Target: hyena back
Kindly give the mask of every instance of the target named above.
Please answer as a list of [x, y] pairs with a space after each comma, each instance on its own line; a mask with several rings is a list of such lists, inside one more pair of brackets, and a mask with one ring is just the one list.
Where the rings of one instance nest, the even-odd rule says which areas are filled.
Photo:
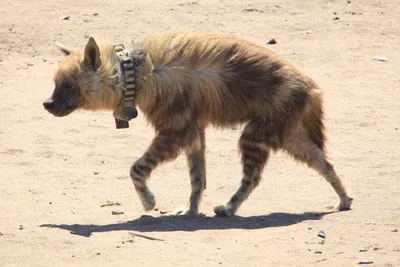
[[[191, 192], [188, 208], [177, 210], [174, 214], [194, 215], [198, 213], [202, 194], [206, 186], [205, 129], [210, 125], [222, 128], [245, 124], [239, 142], [243, 171], [241, 185], [226, 204], [215, 207], [214, 212], [220, 216], [230, 216], [235, 214], [239, 207], [260, 182], [262, 173], [271, 151], [283, 150], [320, 173], [332, 186], [340, 198], [339, 210], [350, 209], [352, 200], [325, 154], [325, 136], [322, 92], [315, 82], [303, 74], [290, 64], [264, 47], [233, 37], [193, 33], [175, 33], [147, 38], [136, 47], [146, 56], [144, 62], [139, 69], [139, 88], [136, 92], [136, 104], [156, 131], [156, 136], [147, 150], [131, 167], [130, 175], [145, 210], [152, 210], [155, 205], [155, 199], [146, 182], [155, 168], [161, 163], [175, 159], [184, 150], [187, 159], [190, 176]], [[78, 109], [98, 110], [103, 109], [113, 110], [117, 115], [121, 99], [123, 86], [117, 74], [119, 64], [112, 45], [98, 39], [90, 38], [83, 52], [69, 50], [63, 46], [58, 46], [66, 56], [60, 64], [55, 76], [56, 87], [51, 98], [44, 103], [45, 109], [57, 116], [65, 116]]]

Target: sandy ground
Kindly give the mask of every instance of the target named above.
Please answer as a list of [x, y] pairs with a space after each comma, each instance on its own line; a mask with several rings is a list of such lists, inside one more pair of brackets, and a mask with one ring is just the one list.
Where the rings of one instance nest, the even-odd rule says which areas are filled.
[[[400, 51], [400, 6], [395, 0], [377, 1], [316, 1], [243, 1], [237, 0], [209, 1], [118, 1], [114, 0], [90, 1], [14, 1], [0, 0], [0, 266], [316, 266], [357, 266], [360, 260], [373, 260], [372, 266], [400, 266]], [[241, 168], [236, 144], [241, 129], [231, 131], [207, 130], [208, 185], [201, 208], [205, 216], [193, 219], [169, 217], [160, 213], [186, 205], [190, 188], [185, 160], [182, 155], [175, 162], [164, 164], [153, 173], [150, 184], [157, 198], [157, 209], [148, 213], [144, 212], [129, 177], [129, 167], [144, 151], [153, 137], [153, 131], [141, 116], [132, 122], [129, 129], [115, 130], [113, 115], [108, 112], [99, 113], [79, 112], [62, 119], [54, 118], [42, 108], [42, 103], [53, 90], [52, 76], [61, 55], [53, 44], [56, 40], [81, 48], [91, 34], [99, 34], [116, 43], [129, 43], [151, 33], [181, 29], [228, 33], [266, 45], [268, 39], [275, 38], [278, 44], [268, 46], [308, 74], [324, 88], [329, 142], [328, 149], [330, 157], [354, 197], [353, 211], [331, 213], [327, 206], [338, 204], [338, 199], [329, 184], [313, 171], [280, 153], [273, 156], [264, 173], [263, 181], [241, 208], [235, 218], [215, 218], [212, 210], [213, 206], [225, 202], [240, 184]], [[134, 237], [129, 233], [137, 233], [157, 238], [163, 241]], [[120, 202], [120, 206], [100, 207], [108, 201]], [[388, 62], [374, 61], [374, 56], [387, 56]], [[325, 241], [316, 235], [321, 229], [326, 233]], [[70, 20], [59, 20], [59, 16], [70, 16]], [[123, 215], [112, 215], [112, 211], [122, 211]]]

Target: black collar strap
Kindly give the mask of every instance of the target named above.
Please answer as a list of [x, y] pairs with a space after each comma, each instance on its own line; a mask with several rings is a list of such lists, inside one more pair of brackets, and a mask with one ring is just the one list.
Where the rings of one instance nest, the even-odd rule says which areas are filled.
[[115, 118], [116, 128], [119, 129], [124, 128], [128, 128], [130, 120], [137, 117], [138, 113], [136, 107], [135, 101], [135, 97], [137, 86], [138, 71], [138, 67], [141, 62], [133, 59], [129, 51], [123, 47], [123, 44], [115, 48], [117, 52], [117, 57], [119, 58], [121, 75], [124, 85], [122, 93], [121, 102], [117, 118]]

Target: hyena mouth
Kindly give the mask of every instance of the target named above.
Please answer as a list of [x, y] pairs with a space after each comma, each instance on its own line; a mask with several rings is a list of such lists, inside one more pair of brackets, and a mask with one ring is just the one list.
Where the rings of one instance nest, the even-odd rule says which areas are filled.
[[65, 104], [61, 106], [60, 109], [56, 110], [48, 110], [50, 113], [57, 117], [61, 117], [66, 116], [73, 112], [74, 111], [80, 107], [78, 105], [74, 105], [70, 106], [70, 105]]
[[63, 105], [60, 113], [58, 113], [62, 116], [64, 116], [68, 115], [77, 109], [78, 109], [78, 105]]

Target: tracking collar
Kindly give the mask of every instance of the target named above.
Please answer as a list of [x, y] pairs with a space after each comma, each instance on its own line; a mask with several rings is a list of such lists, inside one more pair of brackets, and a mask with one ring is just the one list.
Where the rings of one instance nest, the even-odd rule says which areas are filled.
[[128, 50], [122, 45], [117, 45], [119, 46], [115, 46], [116, 54], [118, 58], [120, 63], [120, 67], [121, 75], [123, 83], [123, 87], [121, 99], [121, 103], [118, 111], [114, 113], [115, 121], [117, 129], [125, 128], [129, 128], [129, 121], [137, 117], [138, 113], [136, 107], [135, 99], [138, 87], [139, 66], [143, 63], [143, 53], [140, 51], [133, 51], [132, 53]]

